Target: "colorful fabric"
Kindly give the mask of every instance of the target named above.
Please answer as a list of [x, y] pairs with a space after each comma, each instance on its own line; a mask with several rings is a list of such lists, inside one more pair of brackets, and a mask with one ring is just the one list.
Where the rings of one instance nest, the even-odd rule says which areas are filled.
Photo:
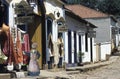
[[54, 51], [53, 44], [52, 36], [53, 35], [49, 34], [48, 39], [48, 48], [50, 49], [49, 52], [52, 56], [54, 55]]
[[58, 40], [59, 53], [60, 57], [63, 57], [64, 55], [64, 46], [63, 39], [60, 37]]
[[18, 63], [22, 63], [23, 61], [23, 56], [22, 47], [19, 36], [19, 32], [17, 35], [17, 39], [16, 46], [17, 50], [16, 54], [17, 54]]
[[25, 48], [25, 52], [30, 52], [30, 48], [29, 39], [29, 35], [27, 34], [26, 33], [23, 37], [24, 44]]
[[[1, 50], [6, 57], [8, 58], [9, 54], [9, 31], [3, 31], [5, 30], [1, 31], [0, 36], [0, 40]], [[6, 61], [2, 61], [2, 59], [0, 60], [4, 63], [2, 64], [7, 64], [7, 59]]]

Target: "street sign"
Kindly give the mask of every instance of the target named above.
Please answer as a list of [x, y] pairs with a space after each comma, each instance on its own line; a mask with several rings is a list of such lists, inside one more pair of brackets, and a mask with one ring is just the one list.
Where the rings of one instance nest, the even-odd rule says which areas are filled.
[[64, 32], [68, 31], [68, 27], [65, 25], [61, 26], [58, 26], [58, 31], [60, 32]]

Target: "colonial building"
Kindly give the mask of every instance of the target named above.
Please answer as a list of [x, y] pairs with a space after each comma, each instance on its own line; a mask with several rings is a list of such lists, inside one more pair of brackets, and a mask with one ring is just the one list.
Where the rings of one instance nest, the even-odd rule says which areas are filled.
[[97, 26], [98, 28], [95, 29], [96, 33], [95, 43], [94, 46], [95, 50], [96, 54], [95, 52], [96, 55], [94, 55], [94, 61], [105, 60], [107, 59], [106, 55], [110, 55], [116, 43], [118, 43], [118, 41], [116, 35], [117, 34], [118, 34], [118, 32], [117, 30], [116, 30], [117, 31], [115, 31], [117, 20], [114, 17], [101, 12], [97, 11], [81, 5], [70, 5], [66, 7], [72, 11], [72, 12], [76, 12], [77, 13], [75, 14], [80, 16], [89, 22]]
[[[60, 25], [64, 26], [65, 22], [63, 4], [61, 1], [55, 0], [45, 0], [44, 2], [45, 8], [45, 12], [46, 10], [45, 15], [45, 37], [46, 39], [44, 40], [46, 44], [45, 43], [46, 47], [46, 52], [44, 54], [45, 58], [44, 61], [47, 66], [48, 64], [48, 68], [52, 68], [53, 68], [53, 64], [57, 66], [59, 63], [60, 56], [59, 49], [59, 45], [60, 43], [58, 42], [59, 38], [58, 39], [59, 33], [61, 36], [62, 32], [61, 34], [59, 30], [59, 26], [62, 26]], [[52, 67], [51, 66], [52, 64]]]
[[[41, 16], [45, 15], [43, 13], [44, 11], [42, 5], [43, 5], [43, 1], [35, 0], [11, 0], [13, 1], [9, 2], [9, 8], [8, 6], [9, 15], [8, 13], [9, 17], [9, 25], [11, 28], [15, 28], [19, 29], [18, 28], [23, 31], [24, 31], [24, 34], [27, 34], [28, 37], [25, 39], [29, 39], [26, 44], [26, 42], [23, 42], [23, 40], [21, 40], [21, 43], [25, 43], [25, 45], [29, 46], [27, 47], [25, 52], [30, 52], [29, 50], [32, 48], [30, 47], [32, 42], [36, 42], [38, 44], [38, 48], [37, 48], [40, 53], [41, 56], [39, 62], [41, 69], [42, 67], [42, 50], [43, 48], [42, 43], [43, 45], [42, 40], [42, 28], [43, 30], [42, 26], [44, 25], [44, 17]], [[21, 39], [23, 38], [22, 36]]]
[[95, 33], [94, 28], [95, 28], [97, 27], [87, 21], [83, 19], [78, 15], [76, 15], [76, 12], [72, 12], [69, 8], [68, 9], [66, 5], [65, 7], [66, 11], [65, 12], [66, 25], [68, 26], [68, 31], [64, 33], [65, 49], [65, 64], [66, 62], [68, 67], [71, 66], [76, 66], [78, 62], [79, 63], [93, 62], [94, 58], [94, 40], [96, 31]]

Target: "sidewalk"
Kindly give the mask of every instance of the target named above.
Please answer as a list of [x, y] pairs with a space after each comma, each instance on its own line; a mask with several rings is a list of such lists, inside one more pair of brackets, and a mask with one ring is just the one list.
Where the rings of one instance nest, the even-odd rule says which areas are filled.
[[97, 63], [90, 64], [82, 66], [72, 67], [66, 68], [66, 71], [74, 71], [78, 70], [82, 72], [83, 72], [94, 69], [104, 66], [108, 65], [112, 63], [118, 59], [120, 57], [118, 56], [111, 56], [109, 59], [109, 60]]
[[40, 70], [40, 76], [34, 77], [27, 76], [24, 78], [11, 78], [14, 79], [70, 79], [70, 76], [68, 75], [73, 74], [79, 74], [81, 72], [85, 72], [85, 71], [94, 69], [104, 66], [108, 65], [116, 61], [119, 57], [118, 55], [113, 55], [115, 56], [111, 56], [108, 61], [101, 62], [99, 63], [95, 63], [87, 65], [74, 67], [69, 67], [65, 69], [67, 70], [63, 69], [56, 69], [44, 70]]
[[[49, 78], [58, 79], [70, 79], [69, 74], [77, 74], [81, 72], [79, 71], [84, 71], [82, 72], [89, 70], [90, 70], [104, 66], [108, 65], [116, 61], [119, 57], [118, 55], [113, 55], [115, 56], [111, 56], [108, 61], [107, 61], [96, 63], [91, 64], [87, 65], [74, 67], [69, 67], [65, 69], [67, 70], [63, 70], [61, 69], [57, 71], [51, 70], [41, 70], [41, 74], [40, 75], [48, 78], [49, 79]], [[60, 78], [55, 78], [58, 77]]]

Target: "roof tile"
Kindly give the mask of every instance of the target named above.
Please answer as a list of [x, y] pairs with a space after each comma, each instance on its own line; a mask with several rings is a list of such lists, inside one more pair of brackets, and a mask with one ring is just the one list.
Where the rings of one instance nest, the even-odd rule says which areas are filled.
[[94, 18], [103, 17], [107, 17], [110, 16], [106, 14], [96, 10], [86, 7], [82, 5], [66, 5], [65, 8], [71, 11], [77, 15], [83, 18]]

